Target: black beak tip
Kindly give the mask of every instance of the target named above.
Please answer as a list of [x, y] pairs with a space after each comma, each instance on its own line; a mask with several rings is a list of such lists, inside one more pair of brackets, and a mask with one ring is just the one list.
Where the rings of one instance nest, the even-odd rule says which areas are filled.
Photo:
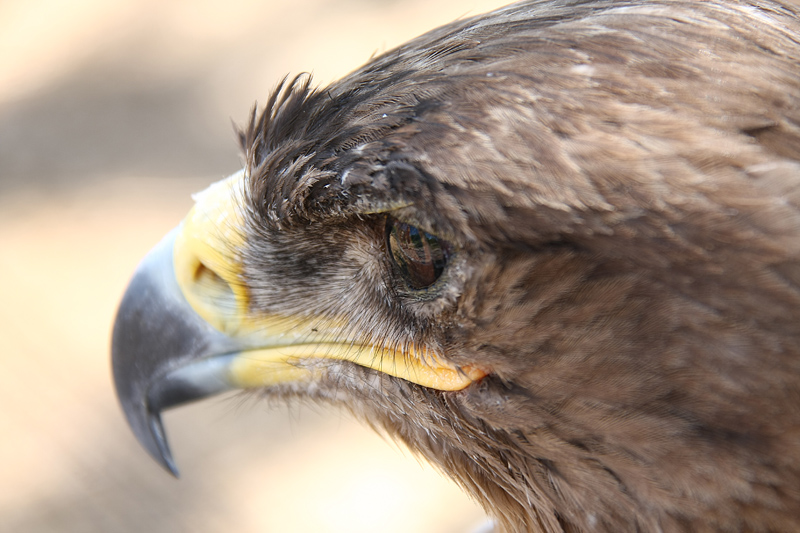
[[149, 413], [149, 427], [151, 436], [156, 445], [157, 453], [151, 453], [155, 460], [176, 478], [179, 478], [179, 472], [172, 456], [164, 430], [160, 414], [158, 413]]
[[157, 463], [177, 478], [179, 474], [177, 467], [171, 453], [162, 421], [160, 410], [154, 410], [143, 401], [130, 401], [126, 398], [120, 397], [120, 401], [130, 427], [139, 443]]
[[162, 421], [160, 409], [154, 409], [152, 405], [148, 405], [145, 394], [119, 394], [120, 388], [118, 386], [118, 395], [123, 411], [126, 416], [128, 423], [138, 442], [158, 464], [177, 478], [179, 474], [170, 449]]

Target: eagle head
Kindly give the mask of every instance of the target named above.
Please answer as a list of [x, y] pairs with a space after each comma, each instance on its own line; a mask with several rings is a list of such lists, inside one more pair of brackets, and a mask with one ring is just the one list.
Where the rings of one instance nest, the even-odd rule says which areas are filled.
[[144, 259], [122, 301], [113, 334], [113, 372], [119, 398], [135, 435], [157, 461], [176, 472], [159, 416], [164, 409], [230, 389], [257, 389], [268, 397], [309, 399], [346, 406], [364, 421], [395, 436], [447, 473], [484, 506], [501, 531], [787, 531], [800, 529], [800, 15], [790, 3], [765, 0], [548, 2], [533, 0], [444, 26], [391, 51], [325, 89], [314, 88], [306, 75], [282, 82], [239, 132], [245, 161], [243, 170], [199, 193], [188, 217]]

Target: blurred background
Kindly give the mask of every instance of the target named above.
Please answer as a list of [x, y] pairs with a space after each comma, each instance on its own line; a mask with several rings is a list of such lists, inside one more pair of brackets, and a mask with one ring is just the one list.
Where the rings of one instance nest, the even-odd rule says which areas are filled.
[[450, 482], [395, 444], [382, 439], [336, 410], [271, 406], [234, 397], [216, 399], [167, 413], [165, 422], [183, 478], [176, 482], [147, 457], [127, 428], [112, 389], [108, 354], [111, 327], [117, 304], [138, 261], [191, 207], [190, 195], [241, 167], [231, 121], [242, 124], [255, 100], [265, 101], [280, 76], [309, 70], [323, 86], [367, 61], [370, 57], [451, 19], [487, 11], [506, 2], [487, 0], [307, 0], [279, 1], [47, 0], [0, 0], [0, 531], [17, 532], [467, 532], [483, 522], [483, 513]]

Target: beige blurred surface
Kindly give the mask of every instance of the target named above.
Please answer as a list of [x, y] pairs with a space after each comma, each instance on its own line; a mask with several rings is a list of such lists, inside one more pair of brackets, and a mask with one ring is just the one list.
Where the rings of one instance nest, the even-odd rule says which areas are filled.
[[158, 468], [138, 446], [123, 419], [112, 390], [108, 358], [110, 330], [116, 306], [139, 259], [190, 208], [190, 193], [239, 168], [239, 159], [229, 120], [242, 122], [254, 100], [264, 101], [277, 80], [288, 72], [312, 71], [319, 83], [329, 82], [363, 63], [372, 55], [458, 16], [486, 11], [504, 2], [481, 0], [336, 1], [300, 0], [290, 3], [249, 1], [55, 0], [3, 0], [0, 7], [0, 532], [63, 532], [294, 532], [448, 532], [469, 531], [482, 521], [482, 513], [454, 485], [398, 447], [333, 410], [271, 406], [238, 397], [217, 399], [168, 413], [165, 421], [183, 478], [177, 482]]

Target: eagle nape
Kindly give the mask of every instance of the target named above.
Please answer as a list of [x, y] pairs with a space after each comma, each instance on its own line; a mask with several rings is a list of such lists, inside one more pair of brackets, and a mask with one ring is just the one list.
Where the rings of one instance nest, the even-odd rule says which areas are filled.
[[495, 518], [498, 531], [800, 531], [800, 13], [795, 2], [772, 0], [613, 0], [561, 1], [530, 0], [444, 26], [384, 54], [324, 90], [313, 88], [307, 75], [283, 81], [240, 132], [245, 169], [199, 193], [191, 213], [142, 261], [123, 299], [113, 332], [113, 374], [120, 402], [137, 439], [166, 468], [176, 474], [159, 416], [164, 409], [224, 391], [255, 388], [272, 397], [341, 404], [374, 427], [383, 428], [457, 481]]

